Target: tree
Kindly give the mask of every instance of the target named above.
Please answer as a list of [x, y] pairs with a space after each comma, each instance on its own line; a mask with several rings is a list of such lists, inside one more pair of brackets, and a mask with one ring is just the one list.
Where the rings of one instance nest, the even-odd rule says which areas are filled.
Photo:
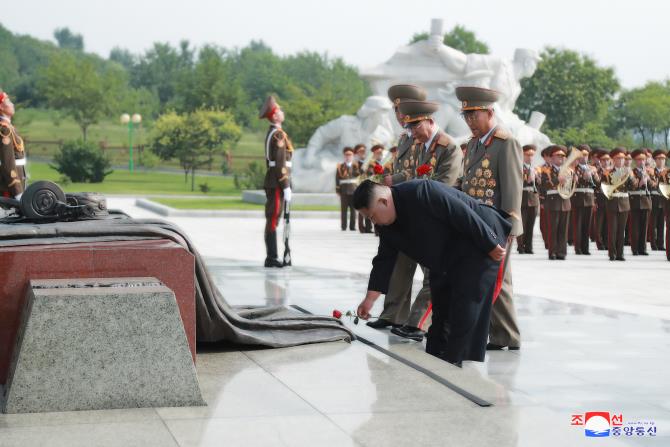
[[[445, 34], [443, 40], [444, 44], [468, 54], [470, 53], [487, 54], [490, 52], [487, 44], [477, 39], [475, 33], [466, 29], [466, 28], [461, 25], [456, 25], [453, 29]], [[423, 40], [427, 40], [430, 36], [428, 32], [423, 32], [414, 34], [410, 42], [413, 43]]]
[[57, 42], [59, 47], [65, 49], [69, 49], [77, 51], [83, 51], [84, 47], [84, 42], [83, 38], [81, 34], [75, 34], [71, 32], [69, 28], [65, 27], [63, 28], [58, 28], [54, 31], [53, 35]]
[[522, 92], [517, 102], [515, 111], [523, 118], [528, 117], [534, 109], [547, 115], [546, 126], [550, 129], [563, 129], [571, 127], [579, 128], [590, 122], [603, 122], [615, 95], [619, 89], [619, 83], [612, 68], [599, 67], [593, 59], [571, 50], [564, 50], [553, 48], [548, 48], [543, 51], [536, 71], [532, 77], [521, 80]]
[[118, 101], [122, 94], [125, 83], [125, 74], [120, 70], [112, 68], [102, 71], [97, 70], [93, 61], [86, 57], [77, 57], [69, 53], [59, 53], [53, 57], [51, 61], [44, 71], [41, 85], [41, 89], [47, 100], [49, 106], [60, 110], [75, 120], [81, 128], [84, 141], [87, 137], [87, 131], [90, 125], [98, 123], [101, 118], [117, 111]]
[[649, 82], [643, 87], [630, 90], [622, 93], [615, 108], [619, 118], [618, 124], [624, 128], [634, 130], [642, 139], [642, 145], [654, 145], [655, 135], [663, 135], [663, 144], [668, 148], [668, 135], [670, 131], [670, 86], [667, 82], [663, 84], [659, 82]]
[[191, 173], [191, 190], [195, 191], [195, 170], [200, 167], [210, 162], [214, 154], [218, 152], [223, 153], [225, 144], [235, 144], [241, 138], [241, 129], [234, 121], [230, 113], [223, 111], [201, 109], [191, 113], [180, 115], [173, 111], [168, 112], [162, 115], [156, 120], [151, 145], [152, 151], [162, 159], [167, 160], [174, 158], [178, 159], [185, 175], [185, 181], [188, 181], [188, 174]]

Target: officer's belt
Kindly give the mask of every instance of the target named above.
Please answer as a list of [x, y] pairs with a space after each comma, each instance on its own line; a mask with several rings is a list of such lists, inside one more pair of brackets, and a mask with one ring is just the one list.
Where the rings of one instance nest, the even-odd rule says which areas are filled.
[[340, 184], [355, 184], [359, 181], [356, 179], [342, 179], [341, 181], [340, 179]]
[[[276, 165], [276, 161], [270, 160], [268, 160], [269, 167], [275, 167]], [[285, 164], [286, 167], [292, 167], [292, 162], [290, 161], [286, 161]]]
[[654, 190], [654, 191], [651, 192], [652, 195], [656, 195], [660, 196], [661, 195], [659, 191]]
[[628, 197], [628, 193], [624, 192], [616, 192], [612, 194], [612, 197], [621, 198]]
[[546, 190], [546, 195], [555, 195], [560, 193], [556, 190], [548, 190], [547, 192]]
[[591, 188], [576, 188], [575, 187], [574, 192], [589, 193], [593, 194], [594, 192], [595, 191]]
[[638, 190], [634, 191], [629, 191], [628, 194], [632, 196], [639, 196], [646, 195], [649, 193], [645, 190]]
[[536, 189], [533, 187], [523, 187], [523, 191], [532, 192], [536, 192]]
[[[20, 159], [15, 159], [15, 165], [18, 166], [25, 166], [26, 164], [26, 158], [22, 158]], [[0, 160], [0, 165], [2, 165], [2, 163]]]

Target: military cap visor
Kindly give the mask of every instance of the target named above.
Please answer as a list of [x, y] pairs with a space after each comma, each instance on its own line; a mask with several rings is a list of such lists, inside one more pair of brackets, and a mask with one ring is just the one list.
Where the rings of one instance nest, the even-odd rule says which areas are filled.
[[259, 112], [259, 119], [265, 119], [263, 118], [271, 119], [275, 112], [279, 107], [274, 97], [270, 94], [262, 106]]
[[626, 153], [623, 150], [619, 149], [614, 149], [608, 154], [612, 157], [610, 158], [624, 158], [626, 157]]
[[432, 114], [439, 109], [439, 103], [427, 101], [407, 100], [401, 100], [398, 105], [400, 113], [404, 116], [403, 120], [407, 124], [416, 122], [432, 118]]
[[407, 99], [421, 101], [425, 101], [427, 96], [426, 91], [422, 88], [418, 86], [409, 84], [397, 84], [399, 85], [394, 85], [389, 88], [387, 93], [389, 98], [394, 105], [394, 106], [398, 106], [400, 101], [403, 99]]
[[461, 111], [480, 110], [490, 109], [498, 99], [499, 93], [494, 90], [477, 87], [456, 87], [456, 95], [459, 101], [461, 101]]

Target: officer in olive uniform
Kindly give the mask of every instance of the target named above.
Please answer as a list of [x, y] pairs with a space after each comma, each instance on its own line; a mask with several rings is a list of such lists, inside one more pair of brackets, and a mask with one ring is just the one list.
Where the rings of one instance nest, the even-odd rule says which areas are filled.
[[344, 161], [337, 164], [335, 180], [336, 186], [336, 192], [340, 198], [341, 206], [341, 228], [344, 232], [347, 227], [347, 213], [349, 213], [349, 229], [354, 232], [356, 228], [356, 212], [353, 206], [353, 193], [356, 188], [360, 174], [360, 166], [358, 162], [354, 160], [354, 150], [350, 147], [343, 148]]
[[646, 154], [644, 150], [637, 149], [630, 154], [635, 162], [635, 166], [632, 170], [632, 176], [633, 182], [632, 187], [629, 191], [630, 210], [630, 229], [631, 249], [634, 256], [641, 255], [648, 255], [647, 248], [647, 234], [649, 214], [652, 207], [651, 190], [650, 192], [651, 182], [650, 173], [646, 166]]
[[603, 193], [600, 185], [602, 181], [604, 173], [611, 168], [612, 159], [609, 153], [603, 149], [599, 149], [597, 172], [600, 181], [596, 182], [595, 197], [596, 204], [595, 223], [595, 233], [596, 245], [598, 250], [606, 250], [608, 247], [607, 201], [607, 199]]
[[[629, 176], [625, 183], [621, 184], [613, 193], [610, 199], [607, 200], [606, 206], [608, 230], [608, 252], [610, 261], [625, 261], [623, 249], [624, 249], [624, 233], [630, 211], [630, 203], [628, 191], [633, 185], [633, 181], [632, 176]], [[614, 185], [614, 177], [627, 171], [630, 168], [625, 167], [626, 152], [625, 148], [619, 147], [611, 150], [610, 155], [613, 161], [613, 167], [604, 171], [601, 182], [610, 185]]]
[[23, 141], [12, 124], [11, 121], [15, 111], [14, 105], [7, 94], [0, 90], [0, 195], [7, 198], [11, 198], [20, 199], [26, 185], [25, 165], [26, 161]]
[[652, 206], [649, 225], [651, 245], [651, 250], [665, 250], [664, 241], [664, 218], [663, 207], [665, 199], [661, 194], [658, 187], [662, 179], [663, 174], [666, 169], [666, 161], [667, 157], [664, 151], [659, 149], [653, 152], [652, 156], [655, 164], [652, 175], [653, 188], [651, 192], [652, 202]]
[[595, 204], [595, 191], [596, 183], [599, 179], [596, 168], [588, 163], [589, 156], [591, 151], [590, 147], [586, 143], [578, 146], [576, 150], [581, 151], [582, 155], [574, 169], [576, 180], [576, 185], [573, 196], [571, 198], [573, 239], [575, 254], [580, 255], [590, 255], [589, 244], [589, 240], [592, 221], [593, 208]]
[[266, 252], [265, 267], [283, 267], [283, 263], [278, 257], [276, 231], [284, 203], [291, 201], [291, 187], [290, 182], [291, 160], [293, 152], [293, 146], [288, 136], [282, 129], [282, 124], [284, 120], [284, 115], [283, 111], [273, 96], [269, 96], [260, 110], [259, 118], [266, 119], [271, 123], [265, 139], [265, 153], [267, 169], [264, 184], [266, 194], [265, 217], [266, 215], [265, 236]]
[[[400, 111], [399, 104], [402, 99], [410, 99], [422, 101], [426, 100], [426, 93], [424, 89], [414, 85], [404, 84], [392, 85], [388, 90], [388, 96], [393, 104], [397, 121], [403, 129], [398, 142], [397, 156], [394, 160], [391, 174], [384, 177], [384, 183], [388, 186], [395, 185], [416, 177], [417, 153], [411, 131], [407, 126], [403, 115]], [[413, 278], [418, 264], [400, 252], [397, 258], [387, 293], [384, 298], [384, 307], [379, 319], [375, 321], [368, 322], [367, 325], [374, 328], [383, 328], [394, 325], [400, 326], [406, 322], [410, 312]], [[430, 300], [430, 291], [424, 287], [416, 298], [425, 301]], [[429, 279], [425, 274], [424, 283]]]
[[548, 254], [550, 260], [565, 260], [567, 253], [567, 243], [568, 221], [571, 205], [570, 199], [561, 197], [558, 190], [559, 186], [564, 184], [567, 180], [560, 177], [559, 172], [565, 160], [567, 149], [563, 146], [557, 145], [553, 145], [548, 152], [551, 158], [551, 165], [544, 168], [542, 172], [540, 188], [545, 195], [545, 210], [547, 222]]
[[520, 348], [520, 334], [512, 298], [511, 241], [522, 234], [521, 210], [522, 188], [522, 148], [508, 131], [496, 126], [493, 105], [498, 98], [498, 92], [478, 87], [456, 87], [456, 94], [462, 105], [463, 116], [473, 135], [469, 142], [461, 185], [461, 189], [469, 195], [508, 213], [512, 224], [512, 229], [508, 242], [505, 260], [502, 264], [503, 281], [501, 290], [492, 310], [488, 349], [502, 349], [507, 346], [512, 351]]
[[539, 196], [537, 187], [535, 170], [531, 165], [536, 149], [535, 145], [530, 144], [523, 146], [524, 161], [523, 168], [523, 189], [521, 207], [521, 211], [523, 230], [523, 234], [517, 237], [517, 249], [520, 254], [533, 254], [533, 249], [532, 240], [534, 227], [539, 206]]
[[[540, 221], [539, 225], [543, 242], [545, 249], [548, 249], [548, 241], [546, 233], [546, 215], [544, 206], [545, 200], [545, 196], [540, 190], [539, 193], [540, 211], [539, 213]], [[541, 156], [543, 160], [543, 164], [536, 168], [536, 184], [539, 185], [542, 169], [546, 168], [550, 164], [549, 161], [548, 150], [552, 147], [547, 145], [541, 152]]]

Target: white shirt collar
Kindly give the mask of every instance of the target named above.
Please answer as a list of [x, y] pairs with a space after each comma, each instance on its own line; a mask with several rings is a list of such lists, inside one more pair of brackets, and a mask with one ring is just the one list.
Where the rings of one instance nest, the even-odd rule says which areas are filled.
[[0, 120], [5, 121], [9, 123], [11, 123], [11, 119], [8, 117], [4, 115], [0, 115]]
[[483, 136], [479, 139], [480, 143], [484, 144], [490, 135], [496, 128], [496, 126], [494, 126]]
[[430, 147], [432, 143], [439, 131], [439, 126], [435, 125], [435, 129], [431, 137], [424, 145], [426, 149], [430, 148]]

